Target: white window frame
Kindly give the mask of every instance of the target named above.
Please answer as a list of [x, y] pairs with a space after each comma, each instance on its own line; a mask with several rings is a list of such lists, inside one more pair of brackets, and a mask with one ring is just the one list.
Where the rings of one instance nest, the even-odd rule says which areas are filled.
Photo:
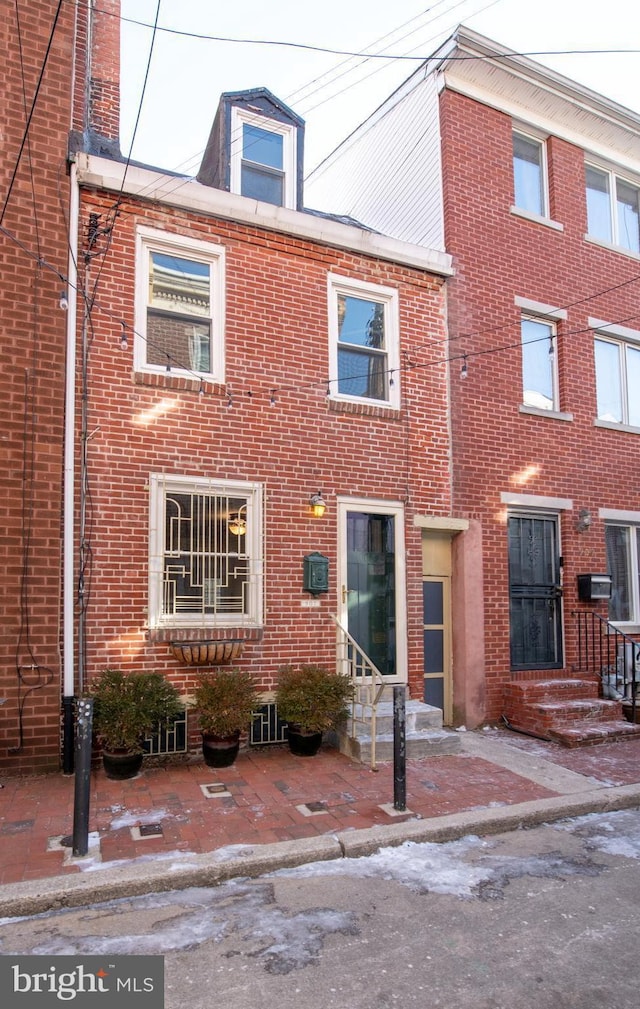
[[[547, 154], [546, 139], [529, 132], [514, 125], [512, 131], [512, 169], [514, 189], [514, 204], [512, 208], [518, 214], [546, 220], [549, 220], [549, 199]], [[540, 153], [541, 195], [542, 206], [539, 212], [521, 206], [515, 202], [516, 197], [515, 186], [515, 154], [513, 150], [513, 140], [517, 135], [525, 140], [538, 146]]]
[[535, 301], [524, 297], [516, 296], [513, 301], [520, 310], [521, 353], [522, 351], [522, 321], [527, 320], [549, 326], [551, 330], [551, 342], [553, 353], [550, 357], [553, 399], [553, 405], [548, 408], [524, 403], [524, 360], [522, 368], [522, 383], [523, 399], [521, 411], [571, 420], [573, 415], [560, 412], [559, 370], [558, 363], [558, 340], [557, 325], [558, 321], [567, 321], [567, 310]]
[[640, 624], [640, 549], [638, 542], [637, 531], [640, 527], [640, 513], [611, 509], [600, 509], [599, 517], [604, 520], [605, 527], [616, 526], [629, 530], [629, 545], [628, 558], [630, 582], [630, 619], [623, 621], [611, 621], [615, 626], [627, 631], [637, 632]]
[[297, 202], [297, 181], [296, 177], [297, 159], [297, 131], [294, 126], [233, 106], [231, 112], [230, 171], [230, 192], [241, 195], [241, 178], [243, 155], [243, 126], [247, 124], [283, 137], [283, 207], [296, 210]]
[[[398, 292], [396, 289], [329, 273], [328, 278], [329, 363], [329, 395], [331, 399], [356, 403], [363, 403], [392, 408], [398, 410], [401, 402], [400, 393], [399, 304]], [[350, 395], [339, 392], [338, 352], [339, 344], [338, 295], [373, 301], [383, 305], [384, 311], [385, 352], [386, 356], [387, 390], [388, 394], [386, 399]]]
[[[149, 286], [149, 267], [150, 253], [155, 252], [177, 256], [207, 264], [210, 268], [210, 307], [210, 371], [200, 371], [191, 367], [188, 361], [180, 363], [171, 361], [169, 372], [203, 378], [209, 381], [223, 383], [225, 379], [225, 249], [220, 245], [143, 226], [137, 228], [136, 239], [135, 323], [134, 354], [134, 369], [138, 372], [167, 374], [167, 366], [152, 364], [147, 361], [147, 317]], [[200, 317], [193, 316], [195, 321], [203, 321]]]
[[[153, 473], [149, 479], [150, 506], [149, 541], [149, 588], [148, 627], [153, 628], [196, 628], [261, 627], [263, 622], [263, 491], [262, 484], [228, 480], [218, 480], [169, 474]], [[166, 494], [171, 492], [219, 495], [246, 498], [245, 532], [243, 536], [243, 552], [248, 558], [248, 585], [246, 597], [246, 613], [230, 613], [210, 614], [196, 613], [168, 614], [163, 612], [163, 585], [164, 579]]]
[[[617, 208], [617, 183], [621, 182], [631, 187], [640, 193], [640, 182], [595, 161], [586, 160], [585, 165], [585, 204], [587, 191], [586, 178], [586, 170], [591, 169], [609, 178], [608, 189], [609, 220], [611, 235], [611, 240], [589, 233], [588, 210], [587, 213], [587, 237], [590, 241], [620, 250], [629, 256], [640, 257], [640, 252], [621, 242]], [[638, 239], [640, 245], [640, 223]]]
[[[615, 324], [608, 324], [601, 320], [589, 318], [589, 325], [594, 331], [594, 364], [596, 407], [596, 425], [614, 428], [625, 428], [635, 431], [639, 430], [638, 424], [631, 426], [629, 422], [629, 398], [633, 391], [628, 380], [626, 350], [628, 346], [640, 352], [640, 331], [635, 330]], [[622, 417], [620, 421], [615, 421], [602, 418], [598, 414], [597, 391], [598, 380], [595, 350], [595, 345], [597, 341], [615, 346], [618, 351], [618, 364], [619, 370]]]

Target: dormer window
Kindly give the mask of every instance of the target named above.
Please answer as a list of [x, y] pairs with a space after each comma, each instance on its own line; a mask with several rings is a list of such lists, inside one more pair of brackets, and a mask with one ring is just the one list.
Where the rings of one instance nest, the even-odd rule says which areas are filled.
[[295, 209], [296, 132], [291, 126], [235, 106], [232, 111], [231, 136], [231, 191], [256, 200]]

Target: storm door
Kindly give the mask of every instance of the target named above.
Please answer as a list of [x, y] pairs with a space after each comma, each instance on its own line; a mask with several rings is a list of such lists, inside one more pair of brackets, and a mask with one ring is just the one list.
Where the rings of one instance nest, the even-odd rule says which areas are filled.
[[563, 665], [562, 640], [562, 603], [561, 570], [558, 543], [558, 518], [552, 515], [540, 516], [522, 514], [509, 516], [508, 521], [510, 615], [510, 641], [511, 669], [526, 669], [559, 668]]
[[404, 574], [403, 553], [398, 542], [402, 538], [401, 517], [397, 510], [366, 511], [343, 505], [341, 562], [342, 572], [341, 597], [341, 621], [360, 647], [383, 674], [393, 680], [404, 679], [406, 675], [406, 641], [404, 610]]

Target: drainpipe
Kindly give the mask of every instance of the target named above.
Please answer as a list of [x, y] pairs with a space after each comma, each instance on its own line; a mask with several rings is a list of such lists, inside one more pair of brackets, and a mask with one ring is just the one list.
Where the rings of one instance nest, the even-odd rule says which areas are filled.
[[76, 346], [77, 291], [78, 275], [77, 267], [79, 210], [79, 189], [75, 160], [71, 160], [70, 168], [68, 287], [67, 294], [68, 304], [66, 342], [65, 419], [63, 522], [63, 773], [73, 773], [74, 757], [74, 615], [75, 606], [74, 557], [75, 423]]

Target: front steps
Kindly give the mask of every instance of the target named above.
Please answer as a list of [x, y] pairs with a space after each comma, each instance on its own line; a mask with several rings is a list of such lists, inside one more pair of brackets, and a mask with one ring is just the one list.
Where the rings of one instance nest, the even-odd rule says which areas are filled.
[[606, 700], [599, 697], [599, 681], [594, 678], [569, 678], [561, 679], [518, 681], [509, 684], [505, 693], [504, 716], [510, 728], [539, 738], [558, 742], [569, 747], [591, 745], [640, 736], [640, 725], [635, 725], [623, 718], [623, 708], [620, 701]]
[[[458, 753], [461, 747], [460, 734], [443, 728], [441, 709], [413, 700], [407, 700], [405, 707], [405, 723], [406, 757], [410, 758]], [[371, 738], [370, 723], [349, 720], [336, 737], [339, 750], [355, 760], [367, 763], [371, 760]], [[394, 744], [393, 721], [393, 702], [382, 701], [377, 705], [375, 761], [392, 761]], [[363, 710], [356, 706], [356, 715], [362, 714]]]

